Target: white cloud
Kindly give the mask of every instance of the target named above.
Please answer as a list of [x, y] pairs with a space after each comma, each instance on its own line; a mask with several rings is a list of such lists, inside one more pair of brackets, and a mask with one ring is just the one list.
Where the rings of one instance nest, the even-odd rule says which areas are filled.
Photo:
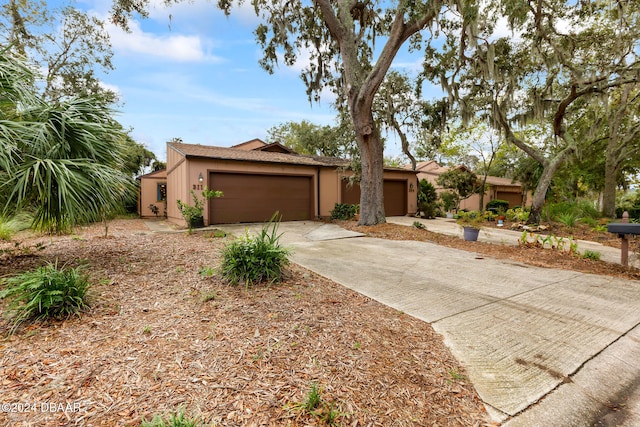
[[130, 33], [126, 32], [112, 24], [107, 24], [107, 30], [110, 35], [112, 46], [118, 54], [154, 57], [176, 62], [219, 62], [223, 60], [210, 52], [212, 44], [199, 36], [175, 34], [156, 34], [144, 32], [137, 21], [131, 21], [130, 26]]
[[106, 83], [100, 80], [99, 84], [103, 89], [108, 90], [115, 93], [118, 97], [121, 97], [121, 92], [120, 88], [116, 85]]

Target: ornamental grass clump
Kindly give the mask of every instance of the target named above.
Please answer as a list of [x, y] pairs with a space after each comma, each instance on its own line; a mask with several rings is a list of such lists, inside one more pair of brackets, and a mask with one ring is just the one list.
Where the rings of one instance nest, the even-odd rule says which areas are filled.
[[281, 280], [285, 268], [289, 263], [288, 256], [290, 251], [280, 245], [279, 240], [282, 234], [277, 234], [279, 222], [274, 220], [275, 214], [269, 223], [264, 226], [258, 235], [252, 236], [247, 233], [242, 237], [233, 241], [222, 249], [222, 258], [221, 275], [225, 280], [234, 285], [243, 284], [247, 286], [265, 282], [270, 284]]
[[80, 267], [76, 268], [58, 267], [57, 262], [48, 264], [32, 271], [28, 271], [12, 277], [0, 279], [0, 298], [9, 300], [5, 313], [12, 324], [12, 334], [24, 321], [46, 319], [50, 318], [61, 319], [80, 312], [88, 308], [87, 297], [87, 292], [91, 286], [88, 276], [82, 272]]

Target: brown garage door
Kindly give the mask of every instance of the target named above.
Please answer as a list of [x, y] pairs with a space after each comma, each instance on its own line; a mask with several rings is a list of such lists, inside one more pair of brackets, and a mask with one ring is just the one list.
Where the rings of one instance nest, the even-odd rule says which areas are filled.
[[259, 222], [268, 221], [277, 210], [284, 221], [299, 220], [306, 220], [312, 218], [312, 178], [308, 176], [273, 175], [230, 173], [210, 173], [209, 187], [224, 192], [223, 197], [211, 199], [209, 215], [209, 222], [213, 224], [247, 222]]
[[[407, 214], [406, 205], [407, 205], [406, 184], [406, 180], [384, 180], [383, 187], [384, 207], [386, 216], [401, 216]], [[360, 204], [360, 188], [358, 184], [348, 186], [346, 180], [342, 180], [342, 203], [353, 204]]]

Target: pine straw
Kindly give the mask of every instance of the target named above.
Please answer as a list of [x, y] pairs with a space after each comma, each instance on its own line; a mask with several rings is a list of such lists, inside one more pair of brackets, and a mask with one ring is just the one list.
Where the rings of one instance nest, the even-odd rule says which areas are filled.
[[[202, 234], [151, 234], [140, 220], [120, 220], [110, 223], [110, 238], [103, 238], [100, 225], [79, 230], [77, 236], [22, 238], [24, 244], [44, 243], [47, 247], [36, 256], [6, 256], [0, 259], [0, 275], [14, 274], [57, 259], [59, 264], [86, 265], [96, 285], [92, 289], [92, 311], [64, 321], [29, 324], [0, 342], [0, 403], [24, 403], [37, 405], [27, 413], [0, 413], [0, 425], [23, 426], [138, 426], [142, 419], [183, 409], [187, 415], [217, 426], [282, 426], [325, 425], [321, 418], [296, 408], [316, 381], [320, 385], [323, 400], [341, 413], [338, 423], [345, 426], [488, 426], [487, 414], [463, 370], [430, 325], [374, 301], [294, 265], [289, 268], [285, 283], [250, 289], [230, 287], [216, 278], [199, 274], [203, 267], [218, 267], [220, 249], [229, 239]], [[10, 324], [0, 319], [0, 333], [5, 337]], [[62, 404], [67, 411], [42, 411]]]

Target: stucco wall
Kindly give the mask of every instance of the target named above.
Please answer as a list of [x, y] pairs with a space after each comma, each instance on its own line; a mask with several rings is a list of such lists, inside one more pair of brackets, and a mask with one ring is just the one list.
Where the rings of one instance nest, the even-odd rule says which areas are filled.
[[181, 225], [187, 225], [182, 216], [177, 205], [177, 200], [190, 201], [190, 195], [187, 186], [187, 163], [184, 156], [168, 145], [167, 148], [167, 218], [174, 223]]
[[155, 174], [140, 177], [140, 188], [138, 208], [138, 214], [142, 217], [154, 217], [156, 216], [148, 206], [153, 204], [158, 207], [160, 217], [164, 216], [165, 206], [165, 201], [158, 200], [158, 184], [162, 183], [166, 184], [166, 170], [164, 173], [160, 172]]
[[[318, 209], [318, 191], [317, 172], [318, 168], [306, 166], [287, 165], [252, 162], [193, 158], [188, 160], [188, 169], [186, 169], [186, 177], [184, 185], [189, 189], [194, 189], [198, 195], [205, 185], [212, 190], [216, 190], [215, 185], [209, 184], [209, 177], [211, 172], [228, 172], [262, 174], [291, 175], [308, 176], [312, 177], [313, 194], [313, 209], [314, 215], [317, 215]], [[209, 201], [204, 203], [204, 211], [203, 213], [205, 224], [209, 224]], [[205, 182], [200, 183], [199, 179], [201, 173]], [[191, 195], [189, 199], [191, 205]]]

